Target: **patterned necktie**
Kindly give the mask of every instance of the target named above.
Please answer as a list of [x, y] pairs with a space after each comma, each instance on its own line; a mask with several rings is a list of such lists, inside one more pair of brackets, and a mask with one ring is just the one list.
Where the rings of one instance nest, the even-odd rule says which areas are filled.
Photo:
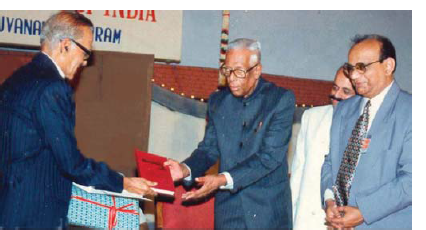
[[352, 181], [355, 174], [356, 167], [359, 159], [360, 153], [367, 150], [363, 148], [364, 141], [366, 137], [368, 128], [369, 116], [369, 107], [371, 106], [370, 99], [366, 104], [364, 108], [363, 112], [359, 118], [353, 130], [347, 146], [345, 150], [339, 170], [337, 176], [335, 184], [333, 187], [333, 190], [337, 206], [346, 206], [348, 203], [350, 190]]

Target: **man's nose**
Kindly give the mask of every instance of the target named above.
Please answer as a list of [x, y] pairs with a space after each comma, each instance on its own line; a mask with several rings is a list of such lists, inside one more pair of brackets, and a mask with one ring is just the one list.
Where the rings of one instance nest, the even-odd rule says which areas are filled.
[[228, 81], [231, 82], [235, 80], [236, 78], [234, 71], [231, 71], [230, 75], [227, 77]]
[[355, 70], [353, 70], [349, 77], [351, 80], [354, 80], [358, 78], [362, 75], [359, 71]]
[[334, 95], [336, 98], [343, 98], [344, 95], [342, 90], [339, 90], [335, 92]]

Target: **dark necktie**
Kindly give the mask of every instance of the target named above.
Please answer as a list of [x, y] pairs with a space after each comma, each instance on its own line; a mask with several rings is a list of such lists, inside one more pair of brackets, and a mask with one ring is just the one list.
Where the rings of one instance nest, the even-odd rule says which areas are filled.
[[333, 189], [334, 194], [337, 206], [346, 206], [348, 203], [350, 190], [352, 181], [355, 174], [356, 167], [358, 163], [359, 157], [361, 152], [366, 150], [362, 148], [367, 134], [369, 118], [369, 107], [371, 106], [370, 99], [366, 104], [364, 108], [363, 112], [359, 118], [353, 130], [347, 146], [345, 150]]

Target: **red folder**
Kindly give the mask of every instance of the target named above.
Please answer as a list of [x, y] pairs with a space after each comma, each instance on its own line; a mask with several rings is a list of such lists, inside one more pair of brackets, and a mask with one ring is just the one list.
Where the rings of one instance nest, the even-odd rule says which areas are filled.
[[148, 153], [135, 149], [135, 156], [137, 164], [138, 172], [139, 176], [146, 179], [150, 181], [157, 182], [157, 186], [153, 186], [152, 189], [158, 193], [166, 195], [173, 196], [175, 191], [174, 183], [171, 176], [170, 169], [167, 167], [163, 167], [163, 163], [168, 159], [158, 155]]

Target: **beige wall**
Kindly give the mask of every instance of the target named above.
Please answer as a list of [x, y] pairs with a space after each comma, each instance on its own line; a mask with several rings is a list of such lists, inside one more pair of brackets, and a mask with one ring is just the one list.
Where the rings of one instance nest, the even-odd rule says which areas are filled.
[[188, 157], [197, 146], [204, 136], [204, 131], [206, 123], [205, 119], [201, 119], [174, 111], [172, 111], [165, 107], [153, 101], [151, 105], [150, 137], [149, 141], [148, 150], [150, 152], [181, 161]]

